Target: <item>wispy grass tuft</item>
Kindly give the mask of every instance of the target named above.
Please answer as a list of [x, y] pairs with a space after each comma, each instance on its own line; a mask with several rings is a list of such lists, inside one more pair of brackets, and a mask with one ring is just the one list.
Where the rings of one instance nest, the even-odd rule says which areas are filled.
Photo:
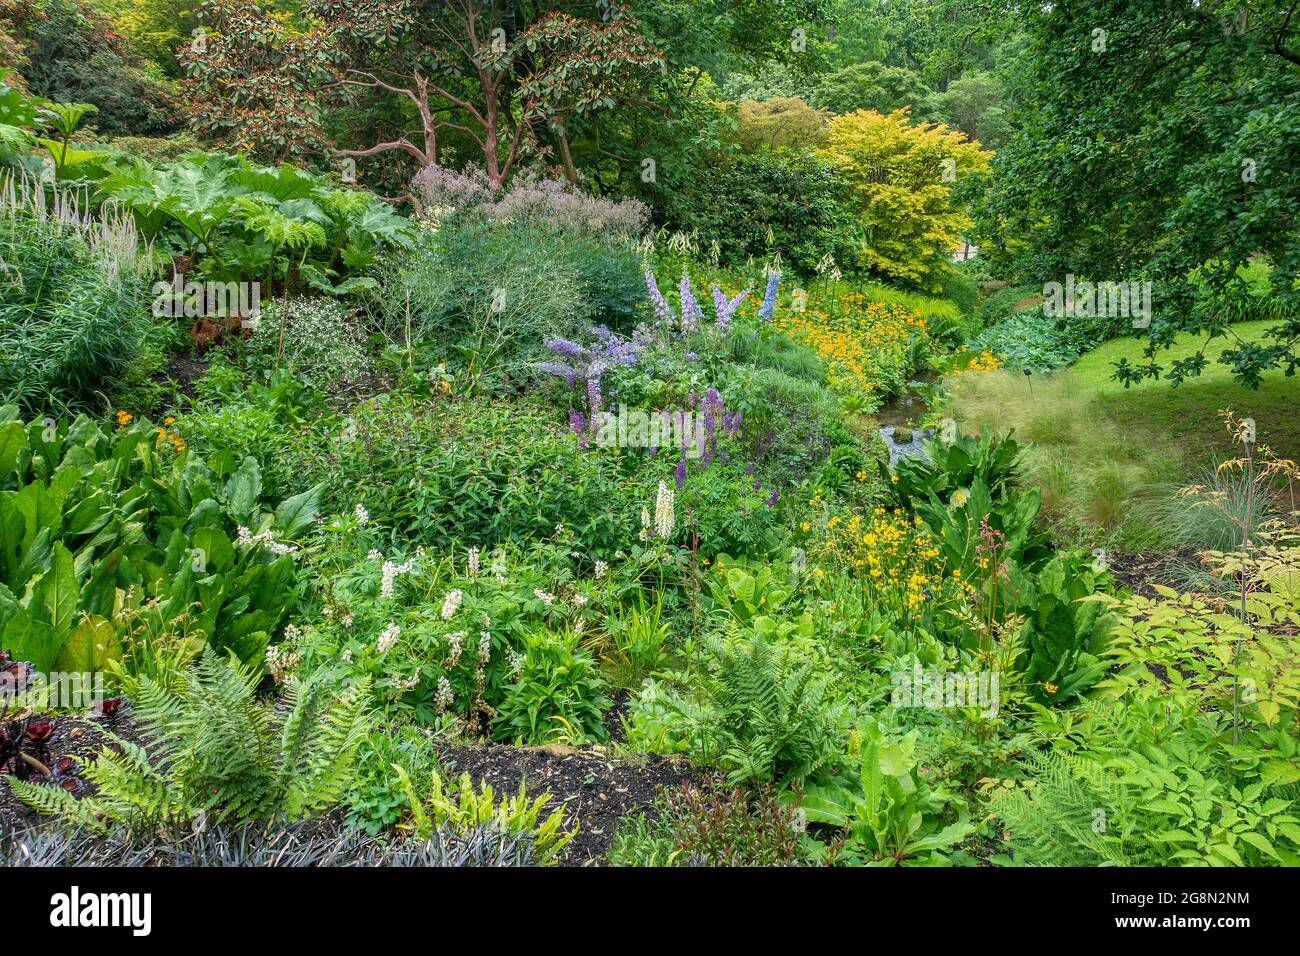
[[1112, 544], [1130, 547], [1152, 547], [1159, 539], [1161, 531], [1133, 507], [1141, 489], [1185, 473], [1179, 449], [1146, 433], [1137, 422], [1117, 421], [1066, 371], [1027, 378], [1019, 373], [1002, 371], [958, 377], [951, 382], [954, 409], [965, 430], [973, 434], [986, 424], [997, 432], [1014, 431], [1017, 438], [1031, 444], [1025, 462], [1025, 482], [1041, 489], [1045, 513], [1081, 544]]
[[1240, 547], [1250, 511], [1249, 530], [1252, 540], [1256, 537], [1263, 522], [1268, 520], [1277, 503], [1274, 491], [1267, 483], [1256, 483], [1254, 509], [1248, 509], [1249, 479], [1238, 470], [1220, 470], [1212, 463], [1195, 472], [1189, 484], [1165, 482], [1150, 485], [1141, 490], [1137, 511], [1163, 530], [1175, 544], [1203, 550], [1231, 550]]

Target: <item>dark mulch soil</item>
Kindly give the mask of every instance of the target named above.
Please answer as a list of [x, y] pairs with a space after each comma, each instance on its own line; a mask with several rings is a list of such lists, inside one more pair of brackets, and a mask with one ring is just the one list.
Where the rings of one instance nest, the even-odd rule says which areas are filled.
[[631, 693], [625, 690], [614, 691], [611, 707], [604, 714], [604, 723], [611, 743], [620, 743], [626, 739], [626, 729], [622, 719], [629, 713], [631, 701]]
[[1199, 566], [1196, 549], [1179, 549], [1170, 551], [1150, 552], [1110, 553], [1106, 556], [1109, 568], [1118, 586], [1127, 588], [1136, 594], [1150, 598], [1159, 596], [1152, 585], [1158, 584], [1170, 587], [1178, 587], [1182, 584], [1177, 574], [1178, 566]]
[[174, 384], [177, 391], [192, 399], [196, 396], [195, 383], [206, 371], [210, 362], [203, 358], [196, 358], [184, 353], [180, 353], [171, 357], [166, 368], [152, 376], [153, 380], [164, 385]]
[[699, 777], [685, 762], [653, 757], [636, 764], [620, 762], [601, 747], [578, 749], [564, 746], [520, 747], [491, 744], [475, 744], [467, 746], [440, 745], [439, 752], [445, 768], [456, 776], [466, 771], [476, 784], [489, 783], [498, 793], [517, 794], [521, 781], [526, 781], [527, 793], [535, 797], [550, 791], [553, 805], [564, 804], [567, 824], [579, 824], [579, 833], [565, 849], [564, 862], [569, 865], [603, 865], [619, 825], [625, 816], [648, 812], [659, 794]]
[[[126, 715], [120, 715], [111, 720], [69, 716], [44, 717], [56, 722], [56, 730], [48, 745], [51, 766], [64, 756], [88, 757], [99, 754], [105, 744], [110, 744], [110, 739], [104, 732], [105, 728], [125, 740], [143, 745], [132, 720]], [[9, 825], [23, 830], [47, 819], [14, 797], [7, 784], [7, 774], [0, 768], [0, 829]], [[15, 714], [10, 714], [7, 719], [13, 718]]]

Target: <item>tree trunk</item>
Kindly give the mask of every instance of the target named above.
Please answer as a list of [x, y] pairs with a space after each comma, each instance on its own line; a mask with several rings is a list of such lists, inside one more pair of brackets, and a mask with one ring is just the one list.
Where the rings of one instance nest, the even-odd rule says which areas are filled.
[[573, 161], [567, 136], [567, 132], [562, 119], [553, 126], [559, 146], [560, 156], [566, 177], [571, 184], [578, 185], [578, 175]]

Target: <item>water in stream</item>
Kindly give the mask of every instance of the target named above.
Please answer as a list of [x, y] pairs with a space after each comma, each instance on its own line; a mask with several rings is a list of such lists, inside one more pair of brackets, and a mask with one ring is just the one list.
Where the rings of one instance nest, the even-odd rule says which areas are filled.
[[[873, 415], [889, 454], [889, 466], [893, 467], [904, 457], [926, 457], [922, 446], [934, 433], [934, 429], [920, 429], [917, 424], [928, 409], [925, 400], [915, 393], [909, 391], [892, 399]], [[897, 432], [903, 433], [897, 437], [909, 439], [901, 442], [894, 439]]]

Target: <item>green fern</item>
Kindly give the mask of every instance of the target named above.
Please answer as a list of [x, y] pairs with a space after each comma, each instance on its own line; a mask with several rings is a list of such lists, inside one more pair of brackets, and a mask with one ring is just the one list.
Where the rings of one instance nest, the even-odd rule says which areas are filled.
[[1007, 825], [1017, 864], [1024, 865], [1093, 866], [1105, 865], [1124, 866], [1135, 863], [1126, 844], [1130, 831], [1130, 797], [1125, 787], [1096, 761], [1076, 756], [1068, 757], [1049, 752], [1028, 754], [1026, 761], [1036, 784], [1031, 790], [1018, 789], [999, 793], [991, 800], [990, 807]]
[[783, 784], [815, 775], [839, 749], [840, 708], [828, 701], [825, 680], [817, 677], [809, 664], [792, 662], [785, 650], [756, 633], [747, 639], [710, 641], [703, 690], [712, 707], [704, 731], [706, 745], [733, 783], [768, 780]]
[[151, 750], [117, 738], [85, 767], [84, 778], [94, 786], [94, 794], [79, 801], [57, 788], [12, 780], [13, 793], [33, 808], [104, 832], [116, 822], [143, 828], [185, 822], [200, 814], [242, 822], [282, 816], [295, 821], [336, 804], [348, 785], [353, 760], [367, 724], [367, 681], [336, 697], [318, 677], [291, 684], [279, 705], [257, 699], [258, 670], [221, 657], [210, 649], [169, 688], [148, 678], [141, 679], [135, 705], [137, 719]]

